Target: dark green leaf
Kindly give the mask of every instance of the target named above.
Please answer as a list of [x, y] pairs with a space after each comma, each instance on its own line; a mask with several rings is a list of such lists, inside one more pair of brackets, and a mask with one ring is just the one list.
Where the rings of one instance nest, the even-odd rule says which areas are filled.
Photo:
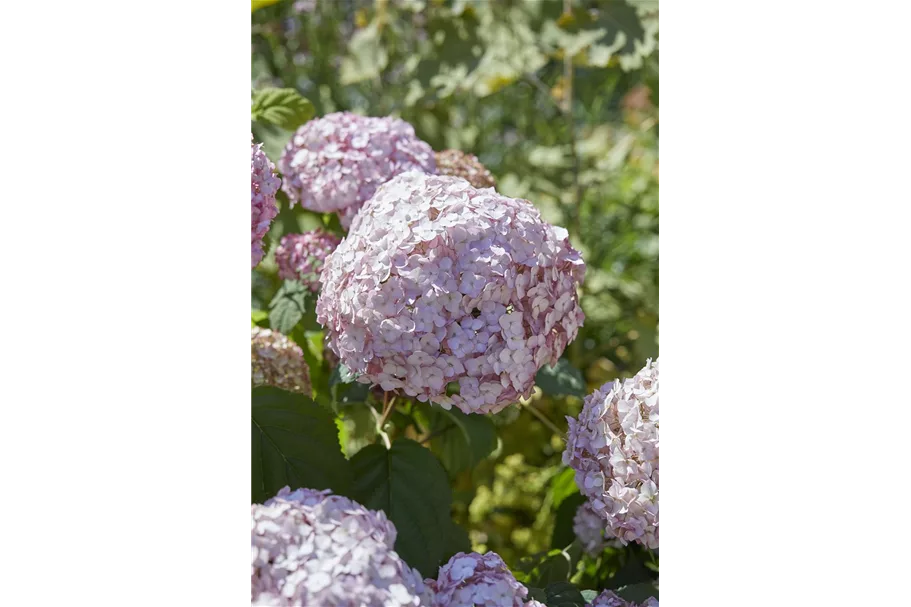
[[571, 560], [569, 555], [565, 551], [553, 552], [538, 566], [539, 576], [537, 580], [537, 584], [548, 584], [567, 581], [571, 572]]
[[542, 588], [528, 587], [529, 592], [527, 596], [529, 600], [533, 599], [543, 603], [546, 601], [547, 597], [546, 591]]
[[345, 494], [349, 491], [352, 473], [338, 443], [338, 431], [332, 416], [324, 409], [305, 396], [271, 387], [256, 387], [252, 394], [252, 501], [260, 504], [286, 485], [292, 488], [331, 489], [336, 493]]
[[399, 438], [392, 445], [390, 450], [379, 444], [370, 445], [357, 453], [351, 460], [355, 476], [352, 497], [366, 507], [383, 511], [396, 527], [398, 534], [395, 545], [396, 552], [411, 566], [416, 568], [426, 577], [435, 576], [445, 557], [451, 530], [451, 491], [446, 473], [443, 467], [430, 451], [412, 440]]
[[355, 381], [357, 376], [348, 369], [345, 365], [340, 363], [333, 370], [329, 380], [329, 387], [335, 409], [338, 410], [340, 405], [346, 405], [366, 402], [370, 388], [368, 384], [360, 383]]
[[289, 88], [265, 88], [253, 92], [251, 115], [252, 120], [267, 122], [287, 130], [295, 130], [315, 115], [315, 110], [311, 102], [299, 94], [296, 90]]
[[564, 548], [572, 543], [575, 539], [575, 533], [573, 529], [573, 520], [578, 509], [578, 507], [586, 501], [584, 496], [577, 492], [566, 499], [561, 503], [557, 510], [551, 544], [551, 548]]
[[547, 396], [558, 396], [571, 395], [581, 397], [586, 396], [586, 386], [582, 373], [565, 358], [561, 358], [554, 367], [544, 366], [537, 372], [536, 383]]
[[444, 552], [443, 561], [447, 561], [455, 554], [461, 552], [471, 552], [471, 542], [467, 531], [462, 527], [454, 522], [450, 522], [447, 537], [447, 542]]
[[638, 583], [640, 584], [628, 585], [614, 592], [629, 602], [641, 603], [652, 597], [658, 600], [658, 588], [651, 583]]
[[270, 303], [269, 321], [272, 329], [284, 334], [289, 334], [303, 317], [306, 310], [306, 301], [309, 294], [309, 289], [299, 282], [287, 279], [280, 288]]
[[547, 585], [545, 589], [547, 598], [544, 603], [549, 607], [585, 607], [586, 602], [581, 591], [569, 582], [562, 581]]
[[451, 428], [441, 433], [431, 441], [431, 447], [438, 456], [446, 469], [452, 476], [475, 465], [496, 449], [497, 443], [496, 430], [494, 424], [487, 416], [475, 414], [467, 415], [456, 409], [447, 410], [437, 407], [432, 407], [432, 423], [435, 431], [451, 425]]

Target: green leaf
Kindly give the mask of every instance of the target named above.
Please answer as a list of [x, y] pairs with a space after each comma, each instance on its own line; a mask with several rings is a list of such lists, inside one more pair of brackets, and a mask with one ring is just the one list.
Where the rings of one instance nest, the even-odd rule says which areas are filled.
[[544, 366], [537, 372], [536, 383], [547, 396], [562, 396], [569, 395], [581, 397], [586, 396], [586, 385], [582, 373], [565, 358], [561, 358], [554, 367]]
[[551, 496], [554, 507], [559, 507], [564, 500], [569, 497], [580, 493], [575, 481], [575, 470], [569, 467], [564, 467], [559, 473], [554, 476], [551, 482]]
[[461, 552], [471, 552], [471, 542], [467, 531], [462, 527], [454, 522], [450, 522], [447, 535], [446, 546], [444, 552], [443, 561], [447, 561], [455, 554]]
[[550, 584], [556, 582], [567, 582], [571, 572], [571, 557], [564, 551], [551, 551], [550, 555], [538, 566], [539, 576], [537, 580], [539, 584]]
[[269, 315], [267, 311], [257, 309], [253, 309], [251, 313], [251, 319], [254, 326], [258, 325], [267, 319]]
[[257, 10], [277, 3], [282, 0], [251, 0], [251, 12], [255, 12]]
[[359, 451], [351, 460], [355, 476], [352, 498], [368, 508], [382, 510], [396, 527], [398, 534], [394, 549], [409, 565], [418, 569], [424, 577], [434, 577], [444, 560], [451, 537], [451, 488], [444, 468], [428, 449], [409, 439], [399, 438], [394, 441], [390, 450], [379, 444], [370, 445]]
[[587, 500], [582, 494], [577, 492], [564, 500], [557, 509], [551, 543], [551, 548], [565, 548], [571, 544], [576, 538], [573, 528], [573, 521], [579, 507]]
[[348, 55], [343, 58], [340, 68], [340, 84], [346, 85], [377, 78], [388, 63], [388, 55], [381, 41], [380, 30], [378, 23], [374, 22], [366, 27], [355, 32], [349, 42]]
[[362, 403], [366, 402], [371, 387], [367, 384], [356, 382], [357, 374], [353, 373], [344, 364], [340, 363], [333, 370], [329, 380], [329, 388], [335, 410], [338, 411], [340, 405], [349, 405], [355, 403]]
[[563, 581], [550, 584], [545, 588], [546, 596], [545, 604], [549, 607], [585, 607], [586, 602], [582, 592], [571, 583]]
[[289, 334], [303, 317], [306, 310], [306, 301], [309, 294], [309, 289], [298, 281], [286, 280], [269, 304], [270, 310], [269, 314], [270, 328], [284, 334]]
[[439, 457], [447, 471], [453, 476], [464, 470], [471, 468], [481, 461], [497, 448], [496, 428], [493, 423], [487, 416], [475, 414], [467, 415], [456, 409], [447, 410], [437, 407], [431, 407], [432, 425], [435, 430], [445, 428], [447, 424], [453, 427], [431, 440], [431, 448]]
[[529, 587], [529, 592], [527, 597], [529, 600], [533, 599], [538, 601], [542, 603], [547, 599], [547, 595], [545, 590], [541, 588]]
[[333, 418], [327, 411], [305, 396], [270, 387], [256, 387], [252, 394], [252, 499], [254, 503], [261, 503], [275, 495], [279, 489], [287, 485], [293, 490], [298, 488], [331, 489], [338, 494], [347, 494], [350, 488], [352, 471], [341, 450], [338, 439], [338, 430]]
[[591, 603], [600, 593], [596, 590], [582, 590], [581, 593], [586, 603]]
[[295, 130], [315, 115], [314, 105], [292, 88], [264, 88], [253, 92], [251, 118], [255, 121], [266, 122], [287, 130]]
[[626, 586], [615, 591], [617, 595], [630, 602], [641, 603], [652, 597], [658, 600], [658, 588], [651, 583], [640, 583]]

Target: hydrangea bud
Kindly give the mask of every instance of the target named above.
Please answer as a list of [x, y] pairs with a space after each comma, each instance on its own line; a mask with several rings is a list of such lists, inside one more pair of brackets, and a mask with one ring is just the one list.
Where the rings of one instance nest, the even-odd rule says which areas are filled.
[[283, 188], [292, 203], [300, 203], [304, 208], [319, 212], [345, 211], [352, 215], [376, 191], [377, 187], [399, 173], [410, 170], [435, 172], [435, 163], [432, 149], [429, 145], [416, 137], [413, 127], [401, 119], [389, 117], [365, 117], [346, 112], [339, 112], [309, 121], [296, 131], [284, 151], [278, 165], [284, 177]]
[[283, 236], [275, 252], [275, 258], [279, 269], [278, 274], [280, 278], [288, 280], [298, 280], [312, 291], [317, 292], [320, 286], [319, 276], [326, 258], [341, 242], [341, 238], [321, 228], [298, 234], [290, 234]]
[[449, 561], [440, 568], [437, 580], [425, 580], [434, 592], [432, 607], [524, 607], [528, 589], [516, 580], [500, 556], [492, 551], [483, 555], [476, 553], [464, 553], [460, 552], [451, 557]]
[[573, 522], [573, 530], [582, 545], [584, 552], [591, 556], [597, 556], [610, 544], [610, 540], [606, 538], [606, 523], [594, 510], [590, 502], [586, 501], [577, 510]]
[[274, 165], [267, 157], [260, 144], [253, 142], [251, 133], [251, 179], [252, 183], [251, 194], [251, 205], [252, 209], [251, 226], [252, 267], [257, 266], [262, 259], [264, 254], [262, 241], [272, 221], [279, 211], [274, 197], [282, 181], [274, 175]]
[[651, 597], [641, 604], [630, 602], [625, 600], [609, 590], [605, 590], [590, 603], [587, 604], [586, 607], [659, 607], [659, 603], [657, 599]]
[[584, 318], [576, 292], [586, 268], [578, 252], [570, 246], [567, 230], [547, 224], [529, 201], [504, 197], [491, 189], [478, 190], [462, 179], [412, 172], [401, 174], [380, 187], [355, 218], [348, 236], [327, 260], [321, 277], [322, 288], [316, 307], [318, 321], [325, 327], [328, 345], [351, 371], [360, 374], [359, 382], [379, 384], [386, 391], [398, 390], [423, 402], [430, 401], [449, 409], [453, 404], [466, 413], [494, 413], [532, 393], [536, 371], [545, 364], [555, 365], [567, 344], [575, 338]]
[[309, 369], [305, 361], [302, 349], [283, 334], [267, 329], [254, 326], [252, 330], [252, 380], [254, 386], [267, 385], [310, 396], [311, 392]]
[[624, 544], [635, 540], [652, 549], [659, 547], [659, 444], [658, 361], [649, 361], [633, 378], [606, 384], [584, 399], [583, 408], [577, 420], [567, 416], [569, 426], [563, 462], [575, 469], [575, 480], [582, 493], [588, 497], [593, 509], [606, 523], [606, 534], [617, 538]]
[[439, 152], [435, 152], [435, 156], [438, 174], [459, 177], [468, 181], [473, 186], [480, 189], [496, 186], [495, 179], [486, 167], [475, 156], [459, 150], [450, 149]]
[[418, 571], [409, 567], [393, 549], [397, 530], [382, 512], [372, 511], [349, 499], [323, 491], [300, 489], [293, 492], [286, 486], [273, 498], [260, 505], [252, 505], [252, 604], [274, 606], [307, 605], [361, 605], [373, 607], [426, 606], [431, 601], [430, 589], [424, 584]]

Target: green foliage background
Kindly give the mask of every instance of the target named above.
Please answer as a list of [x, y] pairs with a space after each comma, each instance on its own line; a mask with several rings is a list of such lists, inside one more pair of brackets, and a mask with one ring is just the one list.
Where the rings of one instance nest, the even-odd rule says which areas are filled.
[[[607, 381], [632, 375], [658, 353], [658, 37], [657, 1], [515, 0], [336, 0], [284, 0], [252, 12], [253, 134], [275, 162], [295, 125], [311, 116], [346, 110], [373, 116], [396, 115], [413, 124], [418, 135], [435, 149], [458, 148], [475, 154], [497, 179], [499, 193], [532, 201], [549, 222], [566, 227], [588, 266], [581, 299], [587, 320], [557, 368], [540, 372], [534, 398], [494, 416], [468, 416], [417, 403], [395, 403], [385, 430], [394, 454], [428, 446], [450, 479], [452, 530], [442, 529], [438, 553], [467, 549], [498, 551], [521, 579], [533, 586], [571, 580], [583, 588], [633, 588], [657, 580], [657, 554], [635, 546], [609, 548], [598, 558], [582, 558], [573, 540], [571, 518], [581, 500], [571, 474], [561, 463], [566, 416], [579, 413], [582, 397]], [[314, 298], [277, 279], [272, 251], [282, 235], [326, 224], [338, 230], [337, 221], [295, 208], [280, 194], [281, 211], [268, 235], [268, 256], [253, 273], [253, 323], [280, 329], [303, 347], [313, 375], [316, 402], [335, 416], [344, 455], [365, 469], [385, 465], [384, 437], [377, 434], [376, 411], [382, 409], [383, 396], [353, 382], [324, 358], [321, 330], [313, 315]], [[408, 498], [356, 478], [352, 491], [366, 504]], [[297, 90], [306, 100], [281, 103], [283, 93], [263, 94], [267, 87]], [[445, 503], [424, 514], [435, 521]], [[426, 574], [435, 568], [417, 565]]]

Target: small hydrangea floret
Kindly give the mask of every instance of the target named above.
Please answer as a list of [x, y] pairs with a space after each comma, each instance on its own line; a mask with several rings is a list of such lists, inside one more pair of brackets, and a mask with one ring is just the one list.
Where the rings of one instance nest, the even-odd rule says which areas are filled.
[[347, 498], [322, 491], [299, 489], [293, 492], [286, 486], [273, 498], [260, 505], [252, 505], [252, 604], [268, 606], [315, 605], [359, 605], [369, 607], [422, 607], [430, 604], [431, 594], [417, 570], [410, 568], [393, 549], [397, 531], [383, 512], [370, 510]]
[[657, 599], [650, 597], [640, 604], [628, 601], [620, 597], [610, 590], [605, 590], [595, 598], [592, 602], [587, 604], [586, 607], [659, 607], [659, 603]]
[[575, 469], [575, 480], [581, 491], [589, 500], [593, 511], [605, 521], [606, 536], [614, 536], [624, 544], [635, 541], [653, 549], [659, 547], [659, 436], [658, 361], [649, 361], [633, 378], [606, 384], [585, 398], [582, 410], [578, 418], [567, 417], [569, 426], [563, 462]]
[[597, 556], [610, 544], [609, 533], [606, 538], [606, 525], [604, 519], [595, 512], [589, 500], [579, 506], [573, 520], [573, 531], [580, 542], [585, 553], [591, 556]]
[[275, 257], [278, 267], [278, 274], [280, 278], [288, 280], [298, 280], [312, 291], [316, 292], [320, 289], [319, 276], [326, 258], [341, 243], [341, 238], [322, 228], [318, 228], [301, 234], [290, 234], [283, 236], [275, 252]]
[[440, 152], [436, 152], [435, 156], [438, 174], [459, 177], [465, 179], [473, 186], [480, 189], [496, 186], [495, 179], [487, 168], [473, 155], [460, 150], [450, 149]]
[[268, 159], [260, 144], [253, 142], [251, 133], [251, 233], [252, 267], [258, 266], [264, 255], [263, 239], [272, 221], [278, 212], [275, 196], [281, 184], [281, 180], [275, 176], [273, 163]]
[[439, 569], [439, 574], [436, 580], [426, 580], [434, 594], [432, 607], [524, 607], [528, 591], [526, 587], [517, 581], [501, 557], [492, 551], [485, 554], [459, 552]]
[[272, 330], [254, 326], [252, 330], [252, 381], [254, 386], [267, 385], [310, 396], [312, 390], [308, 366], [304, 358], [303, 350], [286, 336]]
[[410, 170], [435, 172], [435, 162], [432, 148], [416, 136], [413, 127], [403, 120], [391, 117], [366, 117], [346, 112], [339, 112], [309, 121], [296, 131], [285, 149], [279, 163], [284, 179], [282, 187], [293, 204], [298, 203], [305, 208], [317, 212], [344, 212], [349, 220], [361, 205], [370, 198], [379, 186], [397, 174]]

